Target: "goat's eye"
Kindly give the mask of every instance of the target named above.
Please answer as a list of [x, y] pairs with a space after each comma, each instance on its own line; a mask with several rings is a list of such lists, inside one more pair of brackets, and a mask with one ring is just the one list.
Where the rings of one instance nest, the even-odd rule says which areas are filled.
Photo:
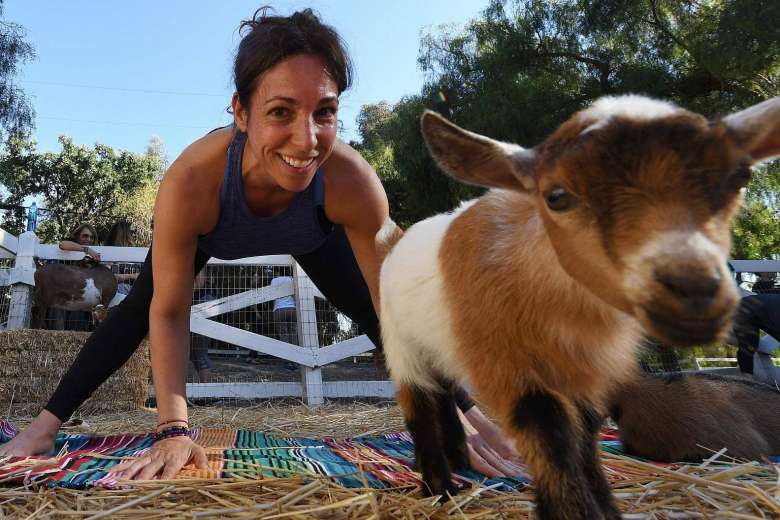
[[752, 173], [750, 166], [746, 164], [741, 164], [737, 169], [731, 176], [730, 181], [730, 185], [736, 189], [740, 189], [746, 187], [751, 179]]
[[544, 198], [547, 205], [550, 210], [558, 212], [564, 211], [571, 208], [575, 201], [574, 196], [562, 188], [557, 187], [548, 191], [544, 194]]

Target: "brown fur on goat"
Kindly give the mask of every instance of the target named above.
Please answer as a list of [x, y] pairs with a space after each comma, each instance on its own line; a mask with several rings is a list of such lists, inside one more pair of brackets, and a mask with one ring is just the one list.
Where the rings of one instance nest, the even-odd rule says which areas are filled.
[[38, 266], [34, 276], [35, 282], [34, 299], [35, 307], [31, 327], [42, 329], [48, 308], [57, 308], [72, 311], [91, 311], [96, 322], [102, 320], [109, 304], [117, 292], [117, 280], [109, 268], [94, 261], [86, 260], [76, 264], [68, 264], [52, 263]]
[[748, 379], [700, 373], [688, 374], [674, 373], [662, 375], [644, 375], [620, 387], [610, 401], [610, 414], [619, 426], [621, 439], [628, 453], [658, 461], [673, 462], [697, 462], [726, 447], [725, 457], [752, 460], [761, 460], [771, 455], [780, 454], [780, 391], [773, 387]]
[[[417, 463], [430, 493], [456, 492], [449, 471], [466, 465], [463, 431], [452, 403], [452, 386], [465, 378], [513, 438], [535, 481], [539, 518], [620, 518], [598, 460], [597, 437], [609, 394], [634, 376], [636, 346], [645, 331], [679, 346], [711, 341], [726, 331], [738, 296], [725, 266], [730, 243], [729, 222], [740, 205], [742, 189], [749, 179], [748, 164], [767, 156], [768, 145], [780, 132], [780, 98], [714, 123], [674, 106], [636, 96], [603, 100], [575, 115], [542, 144], [530, 150], [470, 133], [429, 112], [423, 118], [423, 133], [432, 154], [442, 168], [460, 181], [495, 188], [451, 214], [436, 216], [412, 226], [387, 256], [380, 276], [381, 322], [385, 350], [409, 429], [415, 441]], [[780, 153], [770, 146], [769, 155]]]

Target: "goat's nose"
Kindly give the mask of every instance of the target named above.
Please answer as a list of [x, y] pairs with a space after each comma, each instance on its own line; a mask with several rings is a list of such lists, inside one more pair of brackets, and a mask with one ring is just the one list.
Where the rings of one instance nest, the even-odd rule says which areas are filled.
[[712, 304], [721, 284], [721, 277], [719, 273], [715, 273], [704, 275], [679, 275], [666, 272], [656, 272], [655, 276], [656, 280], [666, 288], [668, 292], [680, 301], [687, 309], [706, 309]]

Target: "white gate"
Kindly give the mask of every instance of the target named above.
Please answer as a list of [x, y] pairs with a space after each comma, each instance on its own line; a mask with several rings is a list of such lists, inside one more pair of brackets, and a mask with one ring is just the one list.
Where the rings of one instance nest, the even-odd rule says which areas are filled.
[[[191, 314], [191, 331], [230, 344], [293, 362], [301, 367], [300, 381], [280, 382], [213, 383], [187, 383], [187, 395], [191, 398], [236, 398], [303, 397], [309, 405], [320, 405], [326, 398], [349, 397], [394, 397], [394, 387], [390, 381], [341, 381], [323, 382], [321, 368], [325, 365], [375, 349], [369, 338], [364, 335], [324, 346], [319, 345], [315, 298], [323, 296], [289, 255], [276, 255], [242, 259], [234, 261], [210, 260], [208, 265], [290, 266], [293, 281], [279, 285], [258, 287], [235, 294], [193, 306]], [[62, 251], [56, 244], [39, 244], [35, 233], [27, 232], [17, 238], [0, 229], [0, 257], [15, 257], [14, 268], [0, 270], [0, 285], [10, 285], [10, 308], [8, 312], [7, 329], [29, 328], [35, 265], [34, 259], [76, 261], [83, 257], [82, 253]], [[299, 346], [209, 319], [223, 314], [277, 299], [286, 296], [294, 296], [296, 303]], [[94, 246], [104, 262], [143, 263], [148, 248]]]

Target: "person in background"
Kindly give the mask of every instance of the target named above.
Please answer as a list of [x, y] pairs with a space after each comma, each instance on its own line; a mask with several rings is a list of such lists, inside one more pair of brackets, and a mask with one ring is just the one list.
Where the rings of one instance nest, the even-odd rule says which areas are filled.
[[777, 287], [776, 283], [777, 273], [773, 272], [764, 272], [760, 273], [757, 273], [758, 278], [752, 287], [752, 292], [759, 293], [772, 293], [777, 291]]
[[[119, 247], [133, 247], [132, 234], [132, 226], [128, 221], [120, 220], [114, 224], [109, 232], [105, 245]], [[131, 291], [132, 283], [138, 278], [138, 272], [118, 272], [130, 270], [131, 267], [115, 263], [108, 264], [114, 273], [117, 283], [117, 294], [127, 295]]]
[[[198, 374], [199, 383], [207, 383], [211, 381], [211, 376], [212, 364], [208, 354], [208, 350], [212, 342], [211, 338], [198, 334], [191, 334], [189, 358]], [[216, 299], [210, 291], [207, 284], [206, 266], [197, 273], [194, 279], [193, 285], [194, 289], [193, 294], [193, 305], [195, 305]]]
[[94, 227], [90, 224], [86, 223], [82, 223], [73, 230], [69, 238], [59, 242], [59, 249], [66, 251], [81, 252], [99, 262], [101, 255], [90, 246], [97, 245], [97, 233]]
[[[95, 227], [87, 223], [81, 223], [71, 233], [69, 239], [61, 240], [58, 244], [59, 248], [65, 251], [82, 252], [88, 257], [98, 262], [100, 261], [100, 254], [91, 247], [97, 245], [98, 237]], [[92, 318], [91, 313], [84, 311], [69, 311], [61, 309], [51, 309], [48, 316], [55, 321], [54, 329], [59, 330], [71, 330], [86, 331], [91, 330], [92, 324]]]
[[[295, 345], [299, 345], [297, 316], [295, 298], [292, 294], [284, 297], [278, 298], [273, 302], [273, 319], [277, 337], [281, 341]], [[272, 278], [271, 282], [271, 286], [277, 286], [294, 281], [291, 276], [284, 275], [279, 272], [271, 271]], [[288, 361], [283, 365], [290, 370], [294, 370], [298, 368], [296, 364]]]

